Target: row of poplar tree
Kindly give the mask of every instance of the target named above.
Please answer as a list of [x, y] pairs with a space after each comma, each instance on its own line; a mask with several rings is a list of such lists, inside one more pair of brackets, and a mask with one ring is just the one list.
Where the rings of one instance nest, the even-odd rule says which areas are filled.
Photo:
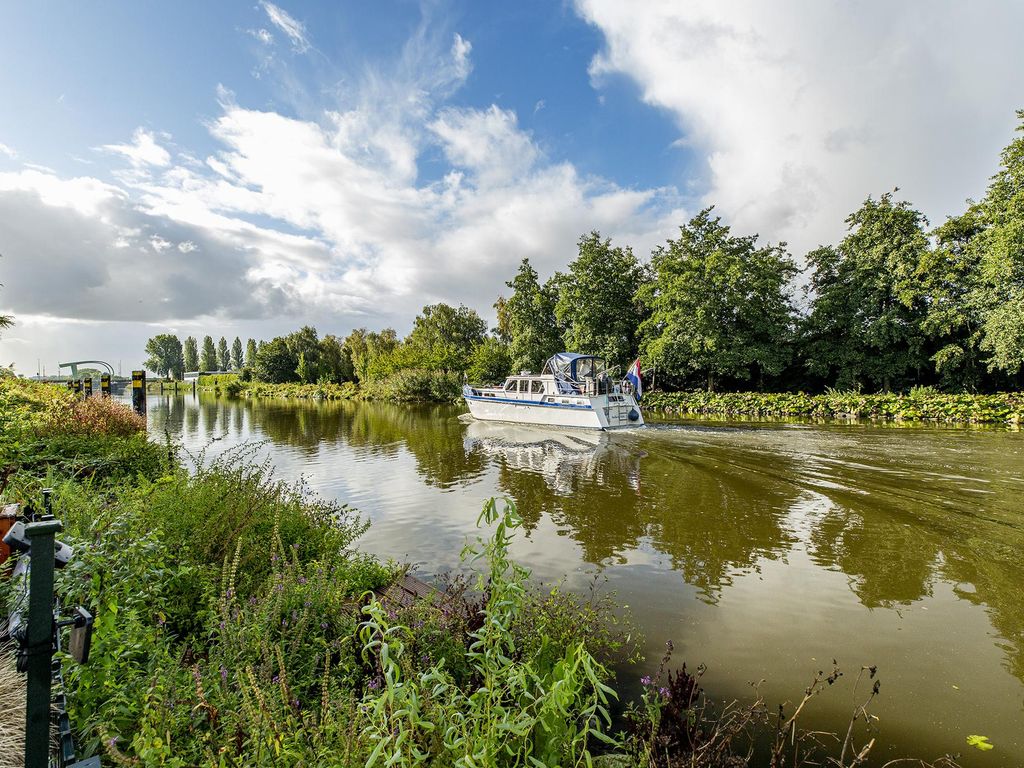
[[[155, 337], [147, 348], [156, 372], [184, 369], [248, 369], [254, 378], [267, 381], [376, 381], [410, 369], [467, 375], [475, 381], [492, 381], [516, 370], [538, 371], [546, 358], [561, 349], [602, 355], [621, 371], [638, 355], [648, 373], [655, 369], [659, 388], [818, 390], [828, 387], [874, 391], [932, 385], [951, 392], [1020, 388], [1024, 358], [1024, 111], [1020, 111], [1021, 135], [1002, 152], [1000, 166], [983, 199], [934, 229], [911, 203], [890, 192], [868, 200], [846, 219], [847, 233], [838, 244], [822, 246], [805, 255], [801, 270], [784, 244], [759, 244], [757, 235], [737, 235], [709, 208], [695, 216], [645, 262], [595, 231], [579, 238], [577, 258], [544, 283], [526, 258], [495, 305], [498, 326], [490, 332], [476, 310], [440, 304], [425, 307], [404, 340], [391, 329], [375, 332], [357, 329], [343, 339], [306, 328], [263, 344], [249, 340], [244, 357], [240, 338], [231, 345], [205, 337], [201, 355], [193, 338]], [[154, 351], [182, 349], [178, 369]]]

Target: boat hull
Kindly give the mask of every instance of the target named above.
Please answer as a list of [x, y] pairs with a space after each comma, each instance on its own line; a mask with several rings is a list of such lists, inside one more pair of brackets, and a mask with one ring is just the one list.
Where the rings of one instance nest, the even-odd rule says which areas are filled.
[[[640, 411], [632, 397], [627, 397], [617, 402], [609, 402], [605, 397], [577, 398], [571, 403], [556, 403], [533, 400], [511, 399], [466, 394], [465, 400], [473, 417], [480, 420], [558, 427], [605, 430], [621, 428], [635, 428], [644, 424]], [[633, 420], [629, 418], [630, 411], [636, 416]]]

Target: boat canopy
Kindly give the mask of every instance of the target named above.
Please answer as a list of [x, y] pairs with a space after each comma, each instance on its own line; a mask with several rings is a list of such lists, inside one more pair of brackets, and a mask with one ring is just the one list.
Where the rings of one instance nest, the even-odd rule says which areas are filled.
[[604, 359], [597, 356], [566, 352], [556, 353], [546, 362], [542, 373], [554, 375], [556, 379], [577, 382], [586, 377], [596, 377], [605, 372], [606, 365]]

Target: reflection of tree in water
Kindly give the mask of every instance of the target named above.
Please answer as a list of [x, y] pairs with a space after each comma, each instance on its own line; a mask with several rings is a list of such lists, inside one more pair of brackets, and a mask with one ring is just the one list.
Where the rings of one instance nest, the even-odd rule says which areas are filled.
[[[986, 607], [993, 627], [1000, 633], [1008, 670], [1024, 683], [1024, 539], [1014, 489], [993, 483], [984, 499], [963, 497], [954, 486], [944, 487], [932, 477], [928, 495], [879, 491], [869, 496], [830, 491], [835, 505], [815, 523], [810, 536], [810, 555], [821, 565], [836, 567], [851, 577], [851, 588], [865, 606], [873, 608], [909, 604], [930, 595], [937, 577], [953, 583], [957, 597]], [[856, 485], [879, 489], [881, 483], [860, 478]], [[1001, 459], [987, 456], [987, 461], [997, 463]]]
[[722, 587], [730, 585], [737, 572], [756, 570], [761, 558], [773, 560], [785, 555], [796, 541], [796, 537], [784, 527], [784, 521], [799, 491], [783, 478], [787, 472], [779, 467], [790, 460], [782, 456], [773, 457], [773, 472], [764, 472], [761, 467], [745, 465], [743, 454], [727, 462], [717, 455], [678, 452], [644, 464], [644, 474], [651, 479], [646, 511], [652, 540], [656, 548], [668, 554], [687, 582], [699, 588], [707, 600], [716, 602]]
[[815, 524], [810, 536], [809, 554], [818, 565], [838, 568], [849, 577], [851, 588], [863, 605], [870, 608], [906, 605], [932, 594], [932, 585], [940, 547], [935, 536], [910, 523], [899, 513], [861, 497], [856, 512], [845, 506], [834, 506]]
[[673, 446], [665, 444], [647, 456], [635, 444], [611, 442], [596, 447], [586, 456], [551, 444], [518, 453], [505, 448], [491, 450], [500, 454], [500, 486], [517, 501], [529, 524], [535, 525], [543, 513], [565, 528], [581, 546], [587, 561], [597, 563], [623, 558], [644, 539], [671, 558], [674, 569], [712, 601], [737, 571], [753, 569], [760, 557], [774, 558], [786, 552], [795, 540], [782, 526], [788, 508], [797, 492], [791, 484], [761, 475], [754, 479], [747, 470], [697, 456], [674, 455]]

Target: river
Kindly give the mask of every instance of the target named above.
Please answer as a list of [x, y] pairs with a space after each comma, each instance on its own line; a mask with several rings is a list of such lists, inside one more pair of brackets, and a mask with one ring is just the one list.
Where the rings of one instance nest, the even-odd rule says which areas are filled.
[[[512, 551], [536, 579], [584, 592], [595, 582], [628, 608], [645, 639], [646, 665], [619, 671], [626, 692], [636, 693], [638, 678], [656, 669], [666, 639], [675, 642], [675, 660], [709, 667], [702, 684], [714, 698], [750, 698], [750, 682], [759, 680], [768, 704], [799, 699], [814, 673], [837, 659], [845, 677], [811, 704], [806, 725], [843, 730], [854, 705], [853, 681], [861, 665], [877, 665], [882, 691], [872, 710], [878, 717], [876, 761], [904, 754], [928, 758], [959, 751], [965, 765], [1018, 766], [1024, 759], [1024, 434], [998, 429], [777, 422], [658, 421], [641, 430], [611, 434], [561, 434], [472, 422], [457, 407], [230, 400], [204, 395], [149, 396], [150, 427], [154, 437], [169, 432], [187, 451], [212, 457], [245, 441], [260, 441], [283, 479], [305, 478], [315, 491], [357, 507], [373, 524], [359, 546], [380, 556], [413, 563], [424, 578], [459, 567], [459, 551], [471, 535], [483, 500], [495, 494], [513, 497], [526, 524]], [[969, 734], [987, 735], [996, 748], [983, 753], [965, 743]]]

